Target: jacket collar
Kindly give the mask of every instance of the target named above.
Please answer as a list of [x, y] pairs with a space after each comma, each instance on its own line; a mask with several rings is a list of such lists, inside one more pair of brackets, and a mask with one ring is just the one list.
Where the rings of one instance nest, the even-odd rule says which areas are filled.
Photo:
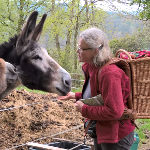
[[83, 93], [84, 91], [89, 77], [90, 79], [91, 91], [91, 95], [94, 96], [98, 95], [97, 94], [97, 91], [99, 86], [98, 85], [98, 81], [97, 83], [98, 78], [97, 75], [100, 68], [101, 67], [97, 67], [93, 64], [84, 63], [82, 67], [85, 77], [85, 82], [83, 88]]

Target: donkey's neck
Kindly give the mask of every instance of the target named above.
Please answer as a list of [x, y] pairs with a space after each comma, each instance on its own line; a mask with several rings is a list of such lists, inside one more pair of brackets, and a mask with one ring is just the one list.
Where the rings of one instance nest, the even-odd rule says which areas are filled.
[[[2, 58], [7, 62], [11, 63], [14, 66], [18, 66], [19, 64], [19, 58], [17, 57], [16, 48], [17, 36], [12, 37], [14, 38], [10, 38], [8, 42], [4, 42], [4, 43], [0, 45], [0, 58]], [[0, 100], [4, 98], [14, 89], [20, 84], [20, 82], [18, 78], [14, 79], [13, 78], [9, 80], [11, 81], [9, 83], [7, 80], [7, 87], [4, 92], [0, 94]]]
[[15, 48], [18, 36], [14, 36], [13, 38], [10, 38], [8, 42], [4, 42], [4, 43], [0, 45], [0, 58], [2, 58], [6, 61], [14, 65], [15, 66], [17, 66], [19, 63], [19, 58], [17, 56], [16, 52], [16, 48]]
[[0, 100], [1, 100], [10, 94], [12, 90], [13, 90], [18, 86], [20, 85], [19, 80], [15, 80], [17, 81], [11, 84], [12, 85], [7, 85], [7, 86], [6, 90], [2, 93], [0, 95]]

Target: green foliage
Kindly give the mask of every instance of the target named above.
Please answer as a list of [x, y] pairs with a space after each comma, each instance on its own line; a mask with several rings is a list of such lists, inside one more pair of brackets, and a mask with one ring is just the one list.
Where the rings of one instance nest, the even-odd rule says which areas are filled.
[[149, 50], [150, 48], [150, 36], [149, 36], [150, 34], [148, 30], [149, 30], [149, 27], [144, 28], [142, 31], [139, 31], [137, 32], [132, 35], [126, 35], [125, 37], [117, 39], [114, 39], [110, 41], [110, 46], [113, 51], [114, 55], [115, 54], [117, 50], [122, 49], [124, 49], [128, 51], [136, 51], [144, 49]]
[[75, 93], [77, 92], [81, 92], [82, 90], [82, 88], [79, 88], [75, 89], [70, 90]]
[[[71, 0], [67, 1], [63, 0], [62, 3], [55, 3], [55, 4], [52, 9], [52, 5], [47, 6], [46, 10], [53, 9], [52, 10], [49, 14], [46, 21], [43, 36], [45, 32], [48, 35], [49, 39], [47, 39], [47, 43], [46, 44], [48, 49], [52, 49], [48, 51], [50, 54], [62, 67], [67, 68], [67, 71], [73, 71], [74, 68], [78, 69], [79, 68], [78, 63], [76, 57], [76, 52], [77, 36], [80, 30], [81, 31], [90, 26], [94, 26], [101, 27], [104, 22], [104, 20], [106, 16], [106, 14], [102, 9], [96, 8], [94, 4], [92, 6], [89, 2], [88, 6], [86, 5], [82, 5], [80, 0]], [[88, 8], [88, 16], [87, 13], [86, 8], [87, 10]], [[92, 12], [94, 12], [94, 18], [92, 13]], [[76, 65], [77, 63], [77, 68], [75, 67]], [[54, 44], [49, 44], [49, 43], [53, 43]]]
[[17, 21], [18, 17], [16, 12], [17, 6], [16, 6], [14, 1], [2, 0], [0, 2], [0, 28], [1, 29], [0, 32], [0, 43], [4, 42], [4, 41], [8, 40], [8, 38], [16, 33], [17, 27]]
[[141, 143], [146, 141], [146, 136], [148, 132], [149, 134], [150, 128], [150, 120], [148, 119], [139, 119], [136, 121], [139, 128], [139, 131], [137, 128], [136, 131], [138, 133], [140, 140], [140, 145]]
[[48, 33], [49, 33], [49, 37], [52, 39], [54, 39], [57, 34], [59, 34], [59, 38], [60, 37], [64, 38], [64, 34], [65, 36], [64, 32], [66, 24], [67, 23], [69, 22], [67, 21], [66, 20], [66, 16], [64, 8], [58, 7], [57, 6], [57, 11], [55, 13], [51, 14], [47, 17], [47, 19], [45, 23], [45, 29], [44, 31]]
[[17, 90], [25, 90], [29, 92], [37, 93], [42, 94], [46, 94], [48, 92], [44, 92], [39, 90], [33, 90], [27, 88], [27, 87], [20, 85], [22, 86], [17, 87]]
[[146, 18], [146, 20], [150, 19], [150, 1], [148, 0], [133, 0], [132, 3], [132, 4], [136, 4], [135, 3], [140, 5], [138, 6], [143, 8], [141, 12], [139, 13], [140, 17], [141, 18], [145, 20]]
[[131, 36], [127, 35], [126, 37], [118, 39], [114, 39], [110, 41], [110, 46], [113, 51], [113, 53], [117, 53], [115, 52], [120, 49], [124, 49], [128, 51], [137, 51], [141, 49], [140, 45], [141, 44], [137, 43], [135, 36]]
[[[107, 16], [107, 13], [102, 10], [103, 9], [97, 8], [93, 8], [94, 14], [94, 18], [92, 15], [91, 8], [89, 11], [90, 16], [89, 17], [89, 22], [87, 22], [86, 14], [84, 13], [86, 13], [84, 10], [80, 18], [81, 23], [80, 25], [81, 29], [79, 30], [84, 30], [88, 28], [89, 27], [94, 26], [98, 27], [102, 29], [104, 25], [105, 22], [104, 21]], [[89, 7], [90, 9], [91, 4]]]
[[47, 0], [34, 1], [34, 0], [0, 0], [0, 35], [0, 43], [6, 41], [15, 34], [19, 33], [25, 21], [31, 12], [40, 8], [41, 10], [40, 12], [42, 13], [42, 9], [44, 9], [46, 5], [47, 1]]
[[[105, 22], [105, 18], [109, 15], [101, 9], [97, 7], [95, 3], [88, 1], [88, 5], [84, 5], [84, 3], [79, 0], [43, 0], [39, 1], [29, 0], [10, 0], [12, 1], [4, 0], [0, 0], [0, 21], [1, 19], [0, 26], [1, 30], [0, 31], [0, 43], [8, 40], [8, 38], [19, 32], [22, 25], [31, 12], [35, 10], [39, 10], [40, 15], [47, 12], [48, 16], [44, 25], [44, 29], [41, 38], [41, 42], [44, 47], [48, 49], [50, 56], [54, 58], [60, 65], [70, 72], [81, 72], [81, 64], [77, 61], [76, 54], [77, 36], [79, 32], [91, 26], [96, 26], [104, 30], [107, 34], [111, 29], [111, 35], [118, 37], [122, 31], [118, 32], [118, 28], [120, 28], [118, 24], [121, 21], [117, 18], [115, 23], [113, 22], [114, 26], [111, 25], [110, 22]], [[128, 34], [126, 37], [118, 39], [117, 38], [110, 41], [110, 45], [114, 52], [121, 48], [131, 51], [135, 50], [139, 50], [142, 48], [146, 49], [150, 47], [147, 43], [150, 43], [149, 37], [148, 32], [149, 33], [148, 29], [142, 32], [138, 35], [138, 34], [132, 36]], [[124, 30], [128, 30], [125, 22]], [[105, 24], [109, 27], [112, 29], [106, 27]], [[110, 17], [111, 16], [113, 18], [111, 13]]]

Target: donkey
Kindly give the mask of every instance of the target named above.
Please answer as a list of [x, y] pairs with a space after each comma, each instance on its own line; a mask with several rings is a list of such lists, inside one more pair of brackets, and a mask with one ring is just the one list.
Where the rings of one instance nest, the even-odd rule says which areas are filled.
[[20, 84], [21, 84], [20, 80], [15, 68], [12, 64], [9, 63], [4, 61], [1, 57], [0, 59], [0, 100], [6, 96], [15, 88]]
[[0, 94], [4, 92], [6, 90], [7, 86], [6, 78], [6, 74], [5, 71], [6, 73], [5, 61], [4, 60], [0, 58]]
[[71, 78], [69, 73], [64, 69], [55, 61], [48, 54], [47, 50], [39, 45], [38, 41], [43, 28], [44, 23], [47, 15], [45, 13], [42, 17], [41, 21], [36, 26], [37, 15], [38, 17], [38, 12], [34, 11], [29, 17], [27, 21], [20, 34], [16, 35], [7, 42], [4, 43], [0, 45], [0, 58], [4, 59], [4, 60], [9, 63], [6, 63], [6, 70], [7, 76], [6, 74], [7, 82], [7, 89], [0, 95], [0, 99], [1, 99], [7, 95], [10, 91], [16, 87], [21, 83], [25, 86], [31, 89], [36, 89], [44, 91], [53, 93], [57, 93], [59, 95], [65, 95], [70, 91], [71, 87]]

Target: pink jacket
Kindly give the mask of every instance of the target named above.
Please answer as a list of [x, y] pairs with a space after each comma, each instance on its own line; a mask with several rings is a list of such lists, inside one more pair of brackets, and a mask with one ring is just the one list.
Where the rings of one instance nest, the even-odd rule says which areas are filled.
[[87, 82], [87, 80], [90, 76], [91, 93], [92, 97], [97, 95], [101, 93], [102, 96], [104, 101], [104, 106], [89, 106], [85, 104], [83, 105], [82, 110], [82, 116], [89, 119], [93, 120], [97, 120], [96, 128], [97, 136], [98, 143], [115, 143], [126, 136], [135, 129], [135, 127], [131, 122], [130, 120], [123, 120], [122, 122], [118, 121], [121, 116], [122, 116], [130, 91], [130, 84], [129, 79], [124, 72], [124, 71], [119, 68], [114, 64], [104, 66], [101, 70], [101, 71], [98, 77], [98, 74], [99, 68], [89, 64], [85, 63], [82, 68], [85, 74], [85, 82], [83, 86], [82, 93], [76, 93], [75, 94], [77, 100], [82, 98], [82, 94], [84, 92]]

